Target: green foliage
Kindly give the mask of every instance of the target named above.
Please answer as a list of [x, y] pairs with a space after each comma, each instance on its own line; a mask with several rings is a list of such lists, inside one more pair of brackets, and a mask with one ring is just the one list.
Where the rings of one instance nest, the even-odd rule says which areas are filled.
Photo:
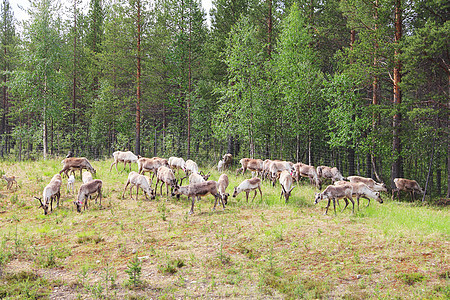
[[128, 265], [128, 269], [124, 270], [129, 276], [128, 285], [135, 287], [139, 286], [142, 283], [140, 278], [141, 274], [142, 262], [141, 262], [136, 253], [136, 256], [129, 261]]

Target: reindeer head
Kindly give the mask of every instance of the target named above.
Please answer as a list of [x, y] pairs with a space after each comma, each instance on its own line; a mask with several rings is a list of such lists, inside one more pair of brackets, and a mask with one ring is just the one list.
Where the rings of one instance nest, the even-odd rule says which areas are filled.
[[76, 200], [72, 202], [75, 204], [75, 205], [77, 209], [77, 213], [78, 211], [80, 214], [81, 210], [82, 206], [83, 206], [83, 202], [78, 200]]
[[224, 203], [227, 204], [228, 196], [229, 198], [229, 193], [225, 193], [221, 195], [221, 197]]
[[319, 204], [317, 203], [320, 202], [322, 199], [323, 201], [323, 194], [321, 193], [315, 193], [315, 204]]
[[47, 215], [48, 213], [48, 204], [46, 203], [44, 204], [41, 199], [41, 198], [34, 197], [38, 200], [39, 200], [40, 204], [41, 205], [37, 208], [43, 208], [44, 211], [44, 215]]
[[232, 197], [236, 197], [238, 194], [238, 192], [237, 187], [234, 187], [234, 192]]
[[379, 203], [383, 203], [383, 201], [379, 192], [375, 192], [375, 194], [376, 198], [375, 198]]
[[283, 185], [281, 185], [284, 197], [285, 197], [285, 202], [287, 203], [291, 194], [291, 192], [294, 188], [296, 186], [294, 186], [288, 191], [286, 191]]
[[204, 174], [201, 170], [200, 174], [205, 181], [207, 181], [210, 176], [210, 172], [209, 172], [206, 174]]

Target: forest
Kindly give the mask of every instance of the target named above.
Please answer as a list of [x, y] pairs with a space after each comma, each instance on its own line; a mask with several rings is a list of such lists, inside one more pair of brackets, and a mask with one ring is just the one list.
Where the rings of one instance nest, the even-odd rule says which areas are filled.
[[449, 20], [450, 2], [438, 0], [303, 0], [296, 1], [214, 0], [209, 19], [198, 0], [90, 0], [84, 10], [80, 0], [67, 1], [67, 8], [52, 0], [30, 0], [29, 19], [17, 21], [8, 0], [2, 0], [0, 12], [0, 54], [1, 90], [0, 157], [16, 161], [45, 159], [65, 155], [68, 151], [93, 159], [110, 158], [115, 150], [130, 150], [140, 156], [180, 156], [213, 165], [226, 153], [231, 153], [237, 160], [243, 157], [277, 159], [338, 167], [345, 176], [358, 175], [375, 178], [390, 185], [395, 177], [415, 178], [431, 197], [450, 197], [450, 156], [449, 122], [450, 94]]

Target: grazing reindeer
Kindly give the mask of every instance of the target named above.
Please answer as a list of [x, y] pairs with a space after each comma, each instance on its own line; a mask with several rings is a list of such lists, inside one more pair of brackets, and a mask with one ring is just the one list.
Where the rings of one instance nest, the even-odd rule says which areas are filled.
[[399, 197], [400, 191], [405, 191], [410, 193], [411, 197], [411, 201], [414, 201], [414, 192], [416, 191], [419, 193], [423, 194], [424, 192], [420, 187], [417, 181], [408, 179], [400, 178], [395, 178], [394, 181], [396, 188], [392, 190], [392, 199], [393, 201], [395, 191], [397, 191], [397, 196], [399, 201], [400, 199]]
[[327, 179], [331, 179], [332, 183], [336, 182], [337, 181], [341, 181], [345, 180], [345, 179], [338, 169], [335, 167], [322, 166], [318, 166], [317, 169], [317, 173], [320, 178]]
[[157, 176], [157, 172], [159, 167], [164, 166], [168, 167], [168, 163], [166, 159], [161, 158], [157, 157], [150, 158], [140, 157], [137, 162], [138, 164], [138, 173], [140, 174], [144, 174], [145, 172], [149, 172], [153, 173], [152, 178], [153, 180], [154, 176]]
[[313, 166], [307, 165], [300, 162], [294, 165], [296, 180], [298, 184], [301, 175], [301, 177], [307, 177], [310, 179], [310, 183], [314, 185], [320, 190], [322, 186], [322, 182], [316, 170]]
[[173, 171], [167, 167], [163, 166], [162, 166], [158, 168], [157, 173], [157, 182], [155, 188], [155, 192], [156, 194], [157, 187], [159, 182], [161, 182], [160, 193], [162, 196], [162, 187], [165, 183], [166, 185], [166, 192], [168, 196], [169, 194], [168, 189], [169, 185], [171, 186], [172, 194], [173, 197], [175, 195], [173, 191], [174, 188], [177, 184], [177, 179], [176, 179]]
[[217, 186], [218, 192], [221, 197], [222, 201], [226, 204], [227, 204], [227, 200], [229, 196], [229, 193], [226, 193], [226, 188], [227, 188], [229, 184], [229, 180], [227, 174], [221, 174], [217, 183]]
[[[189, 213], [193, 215], [194, 211], [195, 197], [199, 198], [205, 196], [209, 194], [213, 195], [215, 197], [215, 201], [213, 209], [215, 210], [217, 202], [221, 198], [217, 190], [217, 181], [205, 181], [207, 182], [194, 183], [187, 186], [180, 186], [176, 185], [174, 189], [174, 194], [179, 195], [185, 195], [189, 198], [190, 196], [192, 199], [191, 209]], [[225, 208], [225, 203], [222, 201], [223, 208]]]
[[15, 178], [15, 176], [12, 176], [8, 177], [5, 175], [2, 176], [2, 177], [7, 183], [7, 188], [8, 190], [12, 188], [13, 184], [16, 184], [16, 189], [18, 188], [18, 184]]
[[62, 179], [60, 175], [59, 174], [55, 174], [52, 178], [49, 184], [44, 188], [43, 193], [43, 203], [41, 198], [34, 197], [39, 200], [41, 205], [40, 204], [39, 208], [43, 208], [45, 216], [46, 215], [48, 214], [48, 207], [50, 203], [50, 209], [52, 212], [52, 206], [53, 200], [57, 200], [57, 206], [59, 206], [60, 194], [60, 188], [62, 183]]
[[251, 170], [249, 171], [256, 172], [258, 176], [259, 175], [262, 173], [263, 169], [263, 161], [260, 159], [253, 159], [247, 158], [243, 158], [240, 160], [240, 164], [243, 166], [236, 171], [238, 172], [242, 172], [242, 176], [246, 170]]
[[[370, 199], [373, 199], [379, 202], [379, 203], [383, 203], [383, 200], [381, 198], [380, 193], [375, 191], [370, 188], [365, 184], [361, 182], [354, 182], [338, 181], [334, 183], [336, 186], [343, 185], [351, 186], [352, 190], [352, 196], [356, 196], [358, 209], [359, 211], [359, 200], [361, 197], [367, 199], [368, 203], [366, 207], [368, 207], [370, 203]], [[344, 200], [346, 204], [342, 211], [348, 206], [348, 201], [344, 197]]]
[[171, 169], [175, 170], [175, 169], [177, 170], [177, 174], [179, 174], [179, 170], [182, 169], [186, 174], [187, 175], [186, 167], [186, 163], [184, 159], [183, 158], [175, 157], [170, 157], [168, 162]]
[[352, 202], [353, 206], [352, 212], [353, 211], [354, 213], [354, 202], [352, 198], [352, 193], [353, 191], [351, 187], [347, 185], [341, 185], [337, 186], [333, 185], [329, 185], [323, 192], [315, 194], [315, 204], [318, 204], [321, 200], [328, 199], [328, 203], [327, 203], [325, 215], [327, 214], [327, 212], [332, 200], [333, 201], [334, 211], [336, 216], [336, 199], [346, 198], [348, 199]]
[[371, 178], [367, 178], [359, 176], [350, 176], [346, 178], [353, 183], [358, 183], [360, 182], [365, 184], [371, 189], [374, 191], [379, 192], [387, 192], [387, 188], [385, 184], [383, 183], [378, 183]]
[[141, 187], [144, 192], [146, 199], [149, 200], [147, 196], [148, 195], [150, 195], [151, 199], [155, 199], [155, 195], [152, 190], [150, 186], [150, 182], [144, 175], [140, 175], [139, 173], [133, 171], [129, 173], [128, 179], [124, 188], [123, 195], [122, 193], [122, 198], [124, 198], [124, 195], [127, 188], [129, 184], [131, 184], [130, 189], [130, 193], [131, 199], [133, 199], [132, 194], [132, 190], [133, 186], [136, 186], [136, 202], [138, 199], [139, 187], [140, 189]]
[[280, 200], [283, 195], [285, 198], [285, 203], [287, 203], [291, 194], [291, 192], [295, 186], [293, 186], [293, 178], [290, 173], [289, 171], [285, 170], [283, 171], [282, 171], [279, 177], [280, 184], [282, 188], [282, 189], [280, 197]]
[[250, 191], [255, 191], [254, 197], [252, 198], [252, 202], [253, 201], [257, 194], [257, 189], [259, 190], [261, 197], [261, 201], [262, 199], [261, 182], [260, 178], [255, 177], [253, 178], [244, 180], [238, 187], [234, 187], [234, 190], [233, 197], [235, 197], [244, 190], [246, 193], [246, 199], [248, 203], [248, 198]]
[[60, 176], [64, 171], [64, 174], [68, 177], [68, 173], [70, 170], [73, 174], [76, 170], [80, 170], [80, 178], [82, 175], [82, 170], [85, 169], [89, 171], [93, 174], [95, 174], [96, 170], [92, 167], [89, 161], [84, 157], [79, 158], [77, 157], [68, 157], [70, 158], [66, 158], [62, 161], [63, 167], [63, 169], [59, 172]]
[[185, 163], [185, 167], [186, 175], [189, 175], [193, 173], [199, 173], [199, 169], [197, 163], [192, 160], [188, 159]]
[[88, 207], [88, 197], [92, 194], [97, 193], [95, 200], [96, 203], [98, 197], [99, 199], [100, 197], [100, 207], [101, 205], [102, 195], [101, 191], [103, 182], [99, 179], [95, 179], [95, 180], [90, 181], [81, 185], [78, 193], [77, 200], [73, 202], [77, 206], [77, 211], [80, 212], [84, 201], [84, 209], [86, 210]]

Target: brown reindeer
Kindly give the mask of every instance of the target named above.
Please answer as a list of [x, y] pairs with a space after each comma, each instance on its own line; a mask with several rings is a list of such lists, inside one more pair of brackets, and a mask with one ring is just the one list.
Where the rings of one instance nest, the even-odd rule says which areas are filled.
[[396, 187], [392, 191], [392, 199], [393, 201], [395, 190], [397, 193], [398, 200], [400, 200], [399, 196], [400, 192], [401, 191], [405, 191], [410, 193], [411, 197], [411, 201], [414, 201], [414, 192], [417, 192], [423, 194], [424, 192], [420, 187], [417, 181], [408, 179], [400, 178], [394, 178], [394, 183]]

